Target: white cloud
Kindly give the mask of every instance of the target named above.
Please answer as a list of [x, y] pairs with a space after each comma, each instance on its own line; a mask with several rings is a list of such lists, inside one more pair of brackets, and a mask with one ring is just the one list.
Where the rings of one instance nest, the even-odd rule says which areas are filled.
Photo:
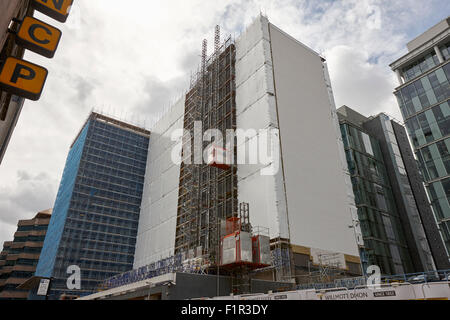
[[52, 206], [56, 195], [57, 180], [53, 179], [45, 172], [41, 172], [34, 174], [29, 171], [17, 170], [16, 182], [8, 185], [2, 183], [0, 187], [0, 206], [1, 210], [0, 219], [0, 238], [4, 241], [13, 241], [13, 234], [16, 230], [18, 221], [24, 219], [31, 219], [39, 211], [46, 210]]
[[49, 68], [49, 76], [41, 100], [37, 102], [27, 101], [0, 169], [0, 242], [11, 238], [13, 230], [19, 218], [31, 218], [38, 211], [52, 206], [69, 147], [92, 108], [102, 109], [126, 119], [149, 123], [166, 107], [183, 93], [189, 80], [189, 72], [198, 66], [203, 38], [208, 38], [211, 47], [215, 24], [221, 24], [224, 35], [237, 35], [261, 12], [267, 14], [272, 23], [289, 33], [327, 58], [337, 103], [346, 104], [368, 115], [384, 110], [399, 117], [392, 92], [396, 83], [388, 64], [404, 53], [407, 41], [446, 16], [450, 7], [442, 1], [430, 0], [425, 6], [423, 1], [413, 0], [392, 1], [382, 0], [348, 0], [342, 1], [318, 0], [173, 0], [169, 1], [143, 0], [122, 1], [116, 0], [77, 0], [71, 16], [66, 24], [60, 24], [38, 13], [39, 18], [62, 29], [63, 35], [59, 48], [54, 59], [49, 60], [29, 52], [24, 58]]
[[377, 114], [381, 112], [385, 112], [398, 119], [402, 119], [394, 97], [392, 93], [395, 86], [397, 85], [396, 78], [393, 73], [389, 71], [387, 66], [382, 66], [369, 62], [369, 57], [366, 51], [346, 46], [336, 46], [325, 52], [328, 59], [329, 66], [336, 103], [338, 107], [345, 104], [368, 116]]

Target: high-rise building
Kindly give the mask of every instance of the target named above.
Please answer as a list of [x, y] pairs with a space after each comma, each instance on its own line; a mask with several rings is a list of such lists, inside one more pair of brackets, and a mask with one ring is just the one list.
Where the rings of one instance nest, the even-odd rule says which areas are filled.
[[13, 241], [4, 243], [3, 250], [0, 254], [0, 300], [26, 300], [28, 297], [28, 290], [16, 288], [24, 283], [34, 274], [43, 245], [50, 219], [52, 210], [50, 209], [37, 213], [33, 219], [27, 220], [20, 220]]
[[440, 231], [447, 250], [447, 260], [450, 249], [450, 115], [449, 99], [450, 95], [450, 18], [447, 18], [407, 44], [408, 53], [389, 65], [397, 74], [400, 85], [394, 90], [417, 158], [424, 178], [426, 187]]
[[[143, 129], [94, 112], [92, 112], [71, 146], [63, 173], [44, 245], [35, 276], [53, 278], [51, 285], [50, 298], [57, 298], [62, 294], [79, 296], [92, 293], [100, 281], [132, 268], [133, 263], [144, 178], [146, 168], [149, 138], [149, 132]], [[81, 271], [81, 287], [69, 290], [67, 284], [69, 266], [78, 266]]]
[[[326, 61], [323, 57], [270, 23], [266, 17], [260, 16], [235, 40], [230, 38], [221, 40], [217, 28], [213, 52], [208, 55], [205, 41], [198, 75], [193, 77], [187, 94], [153, 128], [149, 147], [148, 170], [145, 181], [134, 265], [134, 269], [145, 268], [165, 258], [180, 254], [185, 258], [202, 257], [211, 267], [220, 264], [219, 241], [223, 234], [220, 221], [243, 214], [241, 204], [248, 204], [249, 219], [252, 226], [268, 230], [276, 268], [275, 278], [282, 281], [290, 280], [321, 266], [334, 267], [348, 274], [361, 274], [358, 246], [362, 244], [353, 192], [344, 153]], [[176, 139], [171, 139], [173, 133], [184, 129], [184, 135], [201, 139], [206, 129], [219, 129], [225, 138], [227, 130], [242, 130], [237, 139], [226, 137], [228, 154], [236, 160], [228, 166], [220, 167], [206, 161], [199, 164], [176, 163], [171, 156], [180, 144]], [[265, 141], [270, 134], [267, 129], [274, 133], [268, 161], [261, 161], [261, 152], [249, 152], [252, 146]], [[183, 139], [181, 158], [194, 160], [198, 147]], [[200, 144], [200, 154], [210, 144], [211, 140]], [[207, 271], [216, 272], [216, 266]], [[279, 146], [279, 154], [273, 151]]]
[[441, 259], [445, 254], [445, 249], [440, 237], [430, 204], [427, 200], [423, 182], [406, 136], [406, 131], [404, 127], [386, 115], [382, 114], [368, 118], [343, 105], [338, 111], [347, 159], [349, 166], [364, 243], [362, 254], [363, 259], [367, 265], [378, 265], [384, 274], [400, 274], [435, 270], [436, 267], [445, 271], [450, 265]]
[[[23, 57], [25, 49], [19, 46], [15, 43], [15, 36], [7, 30], [10, 29], [16, 31], [19, 25], [18, 21], [22, 20], [25, 16], [33, 14], [33, 10], [30, 5], [30, 0], [10, 0], [6, 1], [1, 1], [0, 6], [0, 67], [8, 56], [19, 58]], [[3, 158], [22, 109], [24, 103], [24, 99], [6, 92], [0, 89], [0, 165]]]

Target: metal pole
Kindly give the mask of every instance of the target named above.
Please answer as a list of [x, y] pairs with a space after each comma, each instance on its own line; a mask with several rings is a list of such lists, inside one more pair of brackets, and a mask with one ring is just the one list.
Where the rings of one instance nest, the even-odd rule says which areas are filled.
[[220, 296], [220, 266], [219, 268], [220, 260], [220, 222], [220, 218], [217, 214], [216, 224], [217, 222], [217, 233], [218, 237], [217, 247], [218, 245], [216, 262], [217, 264], [217, 286], [216, 284], [217, 290], [217, 296]]

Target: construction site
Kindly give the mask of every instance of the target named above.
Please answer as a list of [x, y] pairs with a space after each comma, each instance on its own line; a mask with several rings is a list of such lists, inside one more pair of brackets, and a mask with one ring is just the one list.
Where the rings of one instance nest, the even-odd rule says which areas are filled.
[[[203, 132], [209, 129], [219, 129], [225, 137], [226, 130], [237, 130], [236, 113], [236, 49], [234, 41], [229, 37], [221, 44], [220, 26], [215, 26], [214, 53], [207, 57], [207, 40], [203, 40], [201, 68], [191, 78], [190, 88], [186, 96], [184, 118], [184, 131], [180, 177], [175, 246], [175, 255], [180, 254], [185, 264], [192, 265], [207, 274], [231, 275], [233, 293], [250, 292], [250, 271], [272, 266], [269, 232], [258, 227], [254, 234], [250, 221], [250, 204], [238, 201], [238, 165], [226, 160], [237, 159], [237, 147], [235, 141], [214, 141], [208, 152], [210, 156], [207, 163], [194, 164], [195, 150], [190, 137], [203, 141]], [[280, 279], [282, 266], [287, 264], [280, 261], [282, 242], [274, 241], [272, 246], [279, 268], [276, 273]], [[202, 131], [196, 132], [195, 123], [201, 123]], [[217, 146], [232, 146], [231, 151]], [[204, 142], [203, 148], [208, 148], [208, 142]], [[186, 151], [194, 150], [194, 154]]]
[[[449, 299], [448, 273], [408, 274], [380, 277], [378, 287], [371, 287], [370, 274], [363, 270], [360, 252], [364, 252], [364, 245], [331, 86], [326, 61], [323, 57], [270, 23], [262, 14], [236, 40], [230, 36], [222, 39], [219, 25], [215, 28], [213, 53], [208, 54], [207, 39], [202, 42], [200, 65], [192, 75], [185, 95], [173, 105], [151, 130], [146, 171], [133, 270], [103, 281], [94, 294], [80, 298], [86, 300], [312, 300], [441, 299]], [[276, 130], [280, 154], [272, 153], [271, 161], [258, 164], [236, 161], [242, 151], [263, 137], [262, 130]], [[225, 132], [238, 129], [249, 130], [245, 139], [227, 136]], [[218, 129], [224, 138], [204, 137], [208, 129]], [[181, 130], [183, 134], [179, 140], [173, 138], [173, 133]], [[179, 156], [180, 162], [173, 161], [174, 149]], [[268, 167], [278, 167], [270, 174], [265, 174]]]
[[[106, 280], [97, 290], [103, 292], [153, 283], [153, 278], [170, 287], [173, 275], [188, 282], [182, 287], [191, 288], [196, 283], [205, 282], [196, 293], [189, 289], [196, 297], [244, 294], [294, 289], [298, 285], [308, 285], [364, 275], [360, 261], [356, 210], [345, 160], [340, 148], [342, 144], [325, 59], [271, 24], [266, 17], [260, 16], [235, 40], [230, 36], [222, 39], [219, 25], [215, 28], [213, 53], [209, 54], [207, 40], [202, 42], [201, 61], [197, 71], [191, 74], [190, 85], [185, 95], [152, 128], [133, 270]], [[271, 163], [245, 164], [236, 162], [239, 148], [246, 147], [259, 138], [262, 129], [277, 129], [281, 154], [271, 158]], [[234, 136], [222, 140], [204, 141], [204, 131], [218, 128], [224, 137], [226, 131], [239, 129], [256, 129], [239, 145]], [[182, 129], [184, 133], [181, 142], [180, 165], [171, 161], [171, 154], [178, 142], [171, 138], [173, 132]], [[307, 124], [325, 128], [313, 142], [308, 135], [310, 128]], [[278, 163], [280, 168], [272, 174], [264, 175], [262, 170]], [[207, 161], [196, 162], [195, 157], [205, 149]], [[299, 84], [303, 89], [291, 91], [290, 86]], [[201, 151], [191, 140], [203, 142]], [[335, 239], [324, 237], [323, 233], [338, 235]], [[312, 147], [317, 143], [322, 145], [322, 152]], [[310, 115], [306, 122], [302, 115], [306, 112]], [[330, 198], [329, 202], [320, 201], [324, 196]], [[306, 123], [299, 127], [297, 120]]]

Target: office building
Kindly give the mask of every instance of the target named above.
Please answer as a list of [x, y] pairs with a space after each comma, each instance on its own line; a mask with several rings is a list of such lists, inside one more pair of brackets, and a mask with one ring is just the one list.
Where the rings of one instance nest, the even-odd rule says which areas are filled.
[[427, 200], [422, 178], [407, 139], [405, 128], [385, 114], [381, 114], [368, 118], [343, 105], [338, 111], [347, 159], [352, 180], [364, 243], [364, 247], [361, 253], [366, 265], [379, 265], [383, 274], [399, 274], [448, 269], [449, 265], [441, 259], [445, 254], [445, 249], [440, 237], [430, 204]]
[[439, 229], [447, 251], [447, 260], [450, 249], [450, 110], [449, 100], [450, 96], [450, 18], [447, 18], [431, 28], [407, 44], [408, 52], [389, 66], [397, 73], [400, 86], [396, 88], [395, 92], [405, 124], [423, 175], [428, 195], [432, 204], [435, 217], [438, 223]]
[[[71, 146], [56, 198], [52, 216], [35, 276], [53, 279], [51, 284], [50, 299], [58, 299], [62, 294], [80, 296], [92, 293], [101, 281], [114, 275], [131, 269], [133, 264], [137, 230], [148, 150], [149, 132], [143, 129], [94, 112], [92, 112]], [[69, 276], [67, 272], [70, 266], [78, 266], [81, 272], [81, 287], [69, 290], [67, 284]]]
[[51, 215], [52, 209], [38, 212], [33, 219], [27, 220], [19, 220], [18, 227], [12, 242], [5, 242], [3, 246], [3, 250], [0, 254], [0, 300], [26, 300], [28, 296], [28, 290], [16, 288], [33, 276], [40, 256]]
[[[5, 60], [9, 56], [20, 58], [24, 55], [25, 49], [19, 46], [15, 42], [14, 35], [7, 30], [17, 31], [19, 24], [17, 21], [21, 20], [28, 15], [33, 15], [34, 10], [30, 5], [31, 0], [9, 0], [0, 2], [0, 67]], [[4, 156], [21, 112], [24, 102], [24, 98], [19, 97], [3, 91], [0, 88], [0, 165]], [[18, 20], [13, 21], [14, 18]]]
[[[266, 17], [260, 16], [236, 39], [220, 39], [220, 29], [216, 29], [213, 53], [207, 54], [207, 43], [203, 43], [202, 62], [197, 74], [192, 77], [189, 90], [155, 126], [150, 139], [148, 167], [145, 181], [134, 265], [141, 278], [162, 261], [181, 261], [198, 258], [205, 263], [203, 271], [211, 273], [227, 271], [217, 268], [220, 263], [220, 240], [225, 235], [221, 226], [224, 219], [248, 215], [251, 226], [268, 230], [275, 269], [267, 278], [282, 281], [299, 280], [301, 275], [325, 266], [350, 274], [362, 274], [358, 248], [363, 243], [357, 220], [357, 212], [345, 157], [329, 78], [325, 59], [315, 52], [270, 23]], [[239, 158], [241, 147], [249, 150], [252, 144], [264, 139], [263, 129], [275, 130], [274, 145], [279, 146], [280, 153], [265, 162], [252, 163], [246, 158], [221, 168], [213, 163], [191, 164], [174, 162], [171, 157], [180, 143], [171, 139], [173, 133], [180, 130], [195, 136], [198, 123], [205, 129], [219, 129], [225, 137], [225, 130], [245, 130], [245, 139], [226, 139], [229, 155]], [[182, 148], [181, 159], [186, 160], [190, 155]], [[196, 146], [190, 145], [194, 155]], [[183, 148], [188, 144], [182, 138]]]

